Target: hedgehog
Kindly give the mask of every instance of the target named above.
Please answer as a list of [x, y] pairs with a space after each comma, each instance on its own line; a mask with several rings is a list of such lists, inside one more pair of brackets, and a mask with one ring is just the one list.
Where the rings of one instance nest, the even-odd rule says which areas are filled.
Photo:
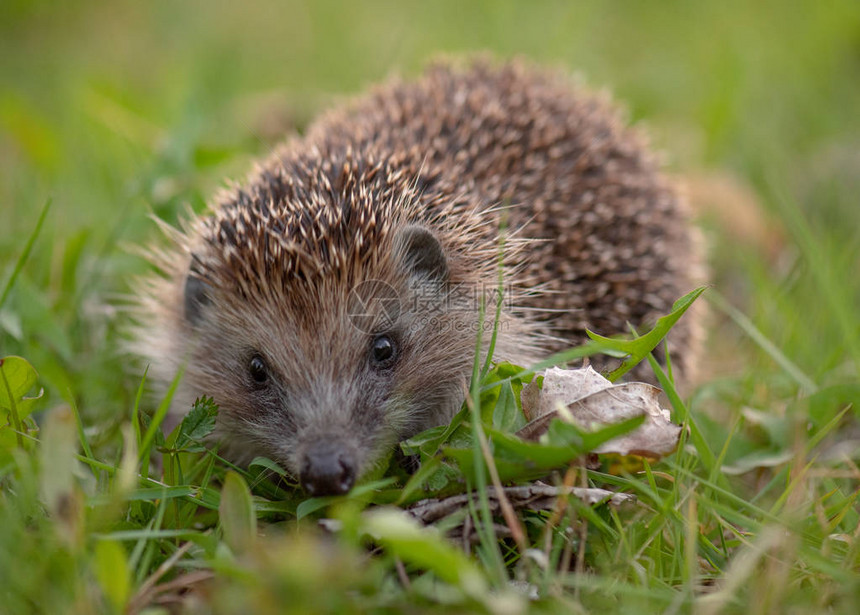
[[[483, 362], [492, 342], [495, 359], [523, 365], [583, 341], [585, 328], [609, 335], [649, 324], [699, 281], [701, 258], [687, 208], [640, 133], [629, 127], [607, 96], [590, 93], [563, 74], [517, 60], [499, 63], [481, 57], [464, 63], [438, 61], [413, 81], [394, 78], [324, 115], [257, 165], [246, 182], [223, 190], [205, 215], [189, 215], [179, 229], [168, 227], [171, 243], [150, 253], [157, 270], [142, 282], [138, 295], [133, 350], [150, 365], [150, 376], [164, 391], [182, 369], [171, 412], [187, 409], [198, 396], [210, 396], [220, 407], [216, 430], [224, 455], [240, 464], [262, 455], [279, 463], [312, 495], [347, 493], [361, 476], [384, 461], [401, 439], [449, 421], [462, 405], [477, 350]], [[688, 372], [696, 361], [696, 323], [683, 321], [671, 332], [671, 357], [675, 372]]]

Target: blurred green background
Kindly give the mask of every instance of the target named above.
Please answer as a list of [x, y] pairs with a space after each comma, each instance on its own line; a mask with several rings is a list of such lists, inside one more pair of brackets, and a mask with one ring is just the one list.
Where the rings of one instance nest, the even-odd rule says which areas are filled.
[[[68, 421], [72, 415], [57, 406], [74, 403], [84, 417], [86, 440], [107, 468], [120, 464], [120, 428], [129, 433], [134, 396], [141, 380], [122, 351], [122, 306], [131, 279], [149, 268], [131, 247], [159, 238], [152, 214], [174, 223], [188, 206], [199, 212], [228, 178], [239, 179], [285, 135], [302, 129], [319, 112], [391, 74], [414, 75], [435, 55], [488, 51], [501, 58], [517, 55], [579, 75], [592, 88], [610, 90], [663, 154], [667, 170], [683, 184], [707, 237], [713, 283], [707, 348], [697, 388], [689, 388], [689, 409], [707, 443], [655, 467], [662, 487], [642, 491], [643, 506], [620, 518], [604, 533], [591, 529], [588, 558], [598, 575], [564, 575], [565, 583], [582, 582], [590, 609], [634, 613], [718, 609], [709, 592], [721, 588], [726, 613], [858, 612], [857, 468], [860, 450], [860, 0], [792, 0], [525, 2], [445, 0], [437, 2], [97, 1], [0, 0], [0, 295], [4, 292], [46, 202], [53, 203], [25, 265], [5, 300], [0, 296], [0, 356], [22, 355], [38, 370], [45, 395], [36, 406]], [[134, 591], [180, 540], [138, 540], [125, 567], [122, 549], [102, 550], [101, 530], [105, 494], [123, 497], [102, 471], [70, 493], [87, 494], [86, 534], [68, 539], [73, 523], [63, 515], [45, 514], [36, 493], [41, 485], [73, 478], [62, 451], [46, 444], [37, 457], [16, 450], [16, 463], [3, 468], [0, 503], [0, 609], [106, 612], [99, 591], [122, 594], [114, 580], [132, 574]], [[416, 593], [378, 589], [394, 576], [392, 558], [332, 559], [330, 539], [313, 549], [304, 534], [280, 547], [267, 528], [265, 546], [242, 564], [209, 605], [222, 612], [239, 612], [254, 603], [279, 613], [285, 605], [362, 604], [361, 593], [372, 604], [409, 604], [411, 612], [422, 612]], [[134, 499], [122, 518], [134, 527], [160, 528], [166, 498], [155, 511]], [[217, 543], [191, 557], [193, 566], [209, 567]], [[712, 470], [694, 461], [708, 446], [718, 457]], [[717, 550], [710, 541], [721, 542], [727, 558], [703, 561]], [[546, 602], [546, 612], [558, 612], [565, 596]], [[638, 476], [621, 483], [626, 491], [647, 480]], [[159, 401], [145, 398], [142, 413]]]
[[[77, 402], [86, 416], [110, 418], [126, 412], [137, 380], [123, 373], [118, 357], [116, 305], [132, 276], [148, 267], [126, 247], [158, 236], [150, 212], [173, 222], [187, 204], [198, 211], [227, 178], [242, 179], [254, 157], [266, 153], [283, 134], [301, 129], [318, 111], [392, 73], [414, 74], [435, 54], [488, 50], [501, 58], [518, 55], [580, 74], [591, 87], [610, 90], [648, 130], [672, 173], [684, 178], [708, 236], [716, 290], [742, 310], [773, 344], [818, 385], [857, 380], [860, 363], [860, 94], [860, 3], [856, 1], [594, 2], [202, 2], [55, 2], [3, 0], [0, 7], [0, 278], [6, 281], [46, 198], [54, 203], [28, 262], [0, 315], [0, 352], [25, 356], [40, 370], [50, 404], [62, 397]], [[716, 310], [704, 380], [744, 401], [791, 393], [793, 382], [773, 360]]]

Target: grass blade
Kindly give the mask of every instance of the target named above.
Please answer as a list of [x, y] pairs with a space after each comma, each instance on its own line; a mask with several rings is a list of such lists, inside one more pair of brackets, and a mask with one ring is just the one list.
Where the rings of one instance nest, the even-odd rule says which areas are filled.
[[10, 277], [6, 284], [0, 297], [0, 309], [3, 306], [21, 270], [28, 259], [33, 246], [40, 232], [53, 200], [49, 198], [45, 202], [35, 226], [29, 237], [24, 249], [17, 261]]

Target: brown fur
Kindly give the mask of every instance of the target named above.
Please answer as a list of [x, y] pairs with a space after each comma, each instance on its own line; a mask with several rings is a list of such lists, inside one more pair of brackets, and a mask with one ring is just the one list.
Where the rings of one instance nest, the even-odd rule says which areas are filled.
[[[626, 332], [628, 322], [641, 327], [670, 309], [672, 302], [700, 282], [699, 251], [684, 208], [638, 134], [626, 128], [607, 101], [582, 91], [558, 75], [512, 63], [499, 66], [481, 60], [459, 69], [437, 64], [416, 82], [392, 81], [313, 123], [305, 137], [291, 140], [259, 167], [246, 184], [221, 195], [210, 216], [190, 220], [183, 231], [173, 233], [176, 246], [154, 257], [165, 276], [149, 278], [141, 294], [136, 351], [151, 362], [156, 381], [166, 384], [181, 365], [187, 365], [175, 407], [184, 410], [196, 395], [211, 394], [222, 409], [218, 423], [234, 458], [269, 455], [297, 474], [304, 443], [332, 439], [357, 456], [364, 470], [399, 438], [447, 420], [459, 406], [470, 371], [477, 327], [476, 290], [496, 288], [500, 224], [506, 218], [505, 273], [511, 308], [504, 311], [495, 357], [521, 363], [582, 341], [585, 327], [607, 335]], [[383, 379], [365, 368], [369, 334], [352, 326], [350, 290], [366, 280], [382, 280], [396, 289], [404, 307], [397, 325], [403, 350], [395, 369]], [[444, 251], [448, 278], [442, 286], [404, 270], [403, 230], [413, 224], [431, 231]], [[247, 357], [263, 352], [278, 381], [264, 396], [247, 387]], [[672, 334], [673, 362], [688, 370], [696, 353], [694, 327], [684, 321]], [[184, 286], [189, 275], [206, 282], [208, 301], [192, 324], [184, 311]], [[453, 302], [427, 322], [427, 296], [441, 296]]]

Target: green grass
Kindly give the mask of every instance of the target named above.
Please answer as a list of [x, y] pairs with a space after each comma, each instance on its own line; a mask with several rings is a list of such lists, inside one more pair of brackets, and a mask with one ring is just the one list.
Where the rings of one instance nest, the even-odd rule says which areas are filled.
[[[184, 605], [206, 612], [461, 610], [558, 612], [853, 613], [860, 611], [860, 444], [860, 206], [860, 6], [855, 2], [619, 2], [255, 3], [166, 2], [54, 3], [12, 0], [0, 6], [0, 357], [22, 356], [4, 363], [0, 392], [4, 428], [0, 432], [0, 613], [133, 612], [179, 596], [178, 588], [203, 585]], [[495, 538], [484, 497], [472, 509], [482, 537], [466, 556], [459, 547], [371, 503], [397, 503], [404, 490], [384, 480], [337, 502], [307, 500], [273, 480], [264, 460], [248, 469], [230, 469], [194, 443], [208, 422], [206, 404], [173, 436], [158, 429], [159, 400], [143, 394], [143, 374], [123, 369], [116, 304], [146, 264], [126, 249], [157, 235], [150, 213], [173, 223], [187, 204], [198, 212], [227, 177], [238, 178], [288, 130], [300, 130], [319, 110], [395, 71], [413, 75], [433, 53], [478, 50], [515, 54], [580, 71], [594, 88], [608, 87], [648, 129], [672, 172], [691, 179], [692, 194], [701, 194], [705, 175], [730, 188], [728, 197], [706, 184], [702, 222], [709, 240], [713, 282], [707, 354], [699, 384], [679, 395], [665, 379], [674, 416], [689, 426], [686, 444], [668, 459], [650, 465], [608, 458], [597, 471], [563, 470], [557, 478], [637, 494], [636, 506], [588, 508], [575, 500], [553, 513], [521, 513], [521, 539]], [[512, 394], [477, 394], [485, 422], [464, 418], [461, 429], [494, 438], [493, 420], [505, 418]], [[719, 215], [736, 201], [754, 208], [762, 228], [751, 234], [737, 215]], [[340, 522], [336, 540], [323, 537], [314, 523], [321, 515]], [[483, 468], [480, 437], [459, 457]], [[148, 465], [147, 449], [156, 451], [165, 477]], [[472, 484], [492, 484], [493, 476], [476, 472]], [[512, 370], [488, 373], [498, 381], [516, 375]]]

